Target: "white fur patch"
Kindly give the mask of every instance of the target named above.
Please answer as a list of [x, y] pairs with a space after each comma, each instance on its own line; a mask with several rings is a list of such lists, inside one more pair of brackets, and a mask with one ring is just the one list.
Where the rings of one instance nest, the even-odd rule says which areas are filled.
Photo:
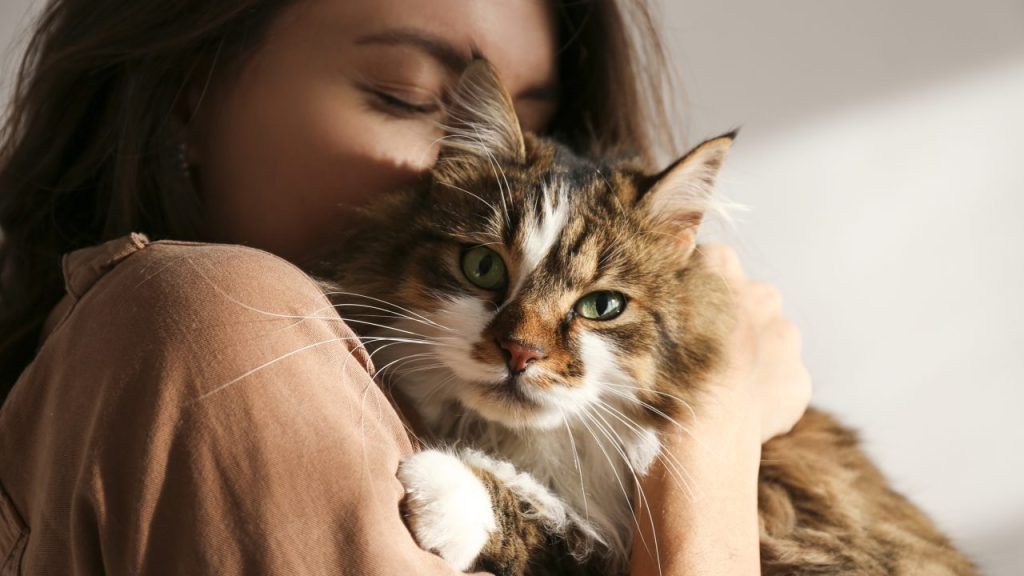
[[[623, 451], [637, 474], [643, 474], [660, 452], [660, 440], [655, 430], [646, 428], [637, 429], [619, 420], [622, 416], [615, 413], [615, 405], [621, 405], [626, 398], [636, 399], [631, 387], [636, 386], [633, 379], [619, 367], [615, 360], [621, 353], [608, 341], [595, 334], [585, 332], [581, 333], [581, 356], [584, 360], [585, 374], [585, 387], [594, 389], [606, 399], [614, 399], [605, 411], [597, 410], [611, 428], [630, 440], [622, 444]], [[622, 386], [610, 394], [606, 389], [617, 385]]]
[[505, 365], [493, 365], [480, 362], [472, 358], [473, 347], [479, 340], [484, 329], [495, 315], [493, 306], [489, 309], [481, 299], [473, 296], [455, 296], [444, 302], [434, 314], [450, 329], [437, 351], [438, 356], [460, 380], [470, 382], [489, 382], [498, 381], [506, 377]]
[[602, 382], [606, 380], [612, 372], [619, 371], [614, 358], [615, 352], [613, 346], [604, 339], [597, 335], [583, 330], [580, 334], [580, 350], [579, 355], [584, 364], [584, 386], [590, 388], [599, 388]]
[[634, 469], [638, 475], [644, 475], [650, 466], [658, 456], [661, 450], [660, 439], [655, 429], [645, 428], [642, 434], [637, 434], [633, 437], [637, 440], [633, 443], [624, 444], [625, 451]]
[[568, 220], [569, 212], [569, 204], [565, 183], [561, 181], [555, 184], [545, 183], [543, 187], [543, 215], [529, 213], [523, 225], [525, 231], [521, 247], [523, 258], [517, 270], [517, 276], [506, 303], [514, 300], [528, 277], [553, 248]]
[[425, 450], [414, 455], [400, 464], [397, 476], [406, 490], [407, 507], [410, 517], [409, 523], [418, 544], [424, 549], [438, 554], [457, 570], [464, 571], [469, 569], [493, 533], [498, 529], [489, 493], [481, 480], [455, 456], [438, 450]]

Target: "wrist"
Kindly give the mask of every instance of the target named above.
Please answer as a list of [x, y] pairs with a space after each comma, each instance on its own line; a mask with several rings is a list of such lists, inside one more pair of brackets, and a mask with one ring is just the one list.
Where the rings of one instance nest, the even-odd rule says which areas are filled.
[[679, 450], [691, 451], [696, 459], [701, 450], [705, 454], [697, 460], [715, 466], [727, 466], [734, 469], [741, 467], [756, 472], [758, 467], [762, 442], [762, 425], [760, 408], [742, 387], [716, 381], [713, 388], [703, 393], [699, 400], [698, 408], [686, 425], [690, 434], [677, 429], [665, 439], [671, 444], [675, 444]]
[[[757, 502], [757, 486], [761, 449], [759, 421], [725, 400], [714, 408], [697, 412], [697, 418], [685, 423], [686, 432], [672, 425], [663, 435], [663, 458], [656, 461], [639, 484], [647, 499], [637, 498], [639, 531], [634, 543], [633, 574], [715, 574], [759, 574]], [[653, 553], [655, 540], [661, 564], [660, 572]]]

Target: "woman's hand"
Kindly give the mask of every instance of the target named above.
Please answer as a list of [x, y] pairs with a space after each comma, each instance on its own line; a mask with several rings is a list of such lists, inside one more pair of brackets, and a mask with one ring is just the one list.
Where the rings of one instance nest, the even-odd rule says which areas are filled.
[[757, 504], [757, 480], [762, 442], [789, 431], [801, 417], [810, 399], [811, 380], [801, 360], [799, 330], [782, 316], [780, 295], [774, 287], [747, 279], [733, 250], [720, 244], [700, 247], [706, 261], [725, 278], [734, 299], [736, 321], [727, 343], [725, 368], [706, 385], [709, 391], [696, 408], [696, 417], [684, 429], [669, 427], [662, 436], [664, 457], [656, 461], [640, 483], [637, 503], [639, 531], [634, 542], [632, 575], [750, 575], [760, 573]]
[[708, 383], [711, 399], [700, 409], [710, 417], [747, 418], [757, 421], [761, 442], [786, 433], [793, 427], [806, 410], [811, 394], [811, 379], [801, 359], [801, 339], [798, 329], [782, 315], [782, 297], [774, 286], [750, 280], [743, 271], [736, 253], [730, 247], [715, 244], [700, 247], [704, 258], [727, 282], [734, 299], [736, 321], [726, 351], [728, 367], [717, 380]]

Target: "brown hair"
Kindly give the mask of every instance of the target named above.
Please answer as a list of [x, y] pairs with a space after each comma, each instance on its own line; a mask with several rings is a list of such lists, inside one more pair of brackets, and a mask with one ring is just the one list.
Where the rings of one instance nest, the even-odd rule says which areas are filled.
[[[184, 87], [194, 82], [222, 81], [256, 50], [268, 25], [289, 2], [262, 0], [209, 1], [205, 0], [51, 0], [38, 19], [21, 63], [0, 143], [0, 401], [34, 355], [45, 317], [63, 294], [59, 263], [61, 254], [140, 230], [152, 238], [203, 239], [203, 207], [194, 189], [181, 175], [177, 148], [183, 123], [174, 115]], [[631, 149], [652, 161], [659, 150], [674, 147], [677, 141], [667, 128], [672, 124], [662, 98], [670, 78], [662, 47], [646, 2], [631, 0], [555, 0], [561, 46], [559, 53], [562, 99], [550, 131], [574, 147], [597, 153]]]

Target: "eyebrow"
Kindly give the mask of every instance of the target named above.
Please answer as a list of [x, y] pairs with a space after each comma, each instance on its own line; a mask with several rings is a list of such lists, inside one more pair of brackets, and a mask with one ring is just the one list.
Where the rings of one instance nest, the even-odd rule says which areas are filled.
[[402, 29], [393, 29], [360, 37], [356, 41], [357, 45], [411, 46], [426, 52], [455, 73], [459, 73], [470, 63], [470, 56], [457, 48], [451, 43], [445, 39], [418, 29], [400, 28]]
[[[455, 74], [460, 74], [471, 61], [472, 56], [461, 50], [444, 38], [416, 28], [396, 28], [362, 36], [356, 39], [356, 45], [411, 46], [427, 53]], [[556, 84], [545, 83], [531, 86], [514, 95], [514, 99], [522, 99], [540, 101], [557, 101], [560, 95]]]

